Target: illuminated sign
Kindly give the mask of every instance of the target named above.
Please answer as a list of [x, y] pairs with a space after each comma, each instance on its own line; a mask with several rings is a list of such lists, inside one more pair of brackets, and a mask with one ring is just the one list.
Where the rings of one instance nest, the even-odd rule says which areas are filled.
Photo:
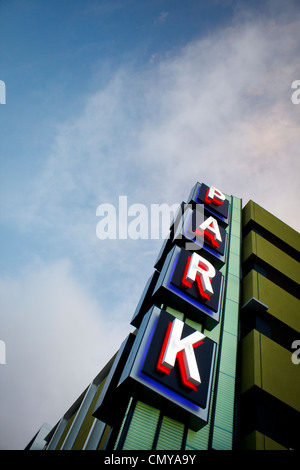
[[154, 306], [144, 317], [126, 365], [124, 369], [118, 385], [119, 393], [123, 394], [134, 387], [140, 399], [154, 406], [164, 406], [165, 411], [172, 417], [188, 423], [191, 429], [197, 430], [207, 423], [216, 349], [216, 343], [199, 331], [191, 327], [167, 312]]
[[215, 343], [199, 331], [194, 329], [183, 322], [164, 311], [161, 311], [160, 315], [147, 352], [141, 371], [179, 394], [199, 406], [205, 407], [207, 399], [212, 358], [214, 353]]
[[191, 252], [182, 248], [175, 246], [167, 256], [153, 293], [154, 302], [158, 297], [161, 302], [164, 302], [180, 310], [184, 310], [189, 318], [204, 324], [207, 329], [211, 329], [219, 322], [221, 293], [223, 284], [223, 275], [204, 257], [202, 252]]
[[113, 405], [107, 395], [113, 396], [114, 402], [118, 402], [124, 407], [129, 397], [135, 395], [142, 401], [163, 410], [168, 415], [179, 421], [187, 423], [190, 429], [197, 431], [208, 422], [212, 383], [217, 345], [206, 335], [158, 306], [166, 305], [185, 313], [184, 317], [199, 323], [202, 329], [210, 330], [219, 324], [224, 276], [218, 269], [225, 264], [227, 245], [226, 227], [229, 222], [230, 205], [224, 194], [215, 187], [197, 183], [192, 190], [187, 203], [182, 203], [171, 225], [169, 237], [165, 239], [155, 265], [155, 270], [146, 285], [130, 323], [137, 328], [135, 340], [130, 336], [118, 353], [106, 386], [100, 396], [94, 415], [100, 419], [106, 418], [107, 410]]
[[222, 192], [215, 188], [216, 187], [210, 186], [206, 191], [204, 201], [206, 204], [210, 204], [218, 206], [222, 205], [225, 201], [225, 196]]
[[197, 391], [197, 387], [201, 382], [200, 376], [193, 349], [202, 344], [205, 336], [197, 330], [185, 338], [183, 335], [184, 322], [176, 318], [169, 322], [158, 361], [156, 365], [156, 369], [164, 374], [170, 375], [171, 371], [175, 365], [177, 359], [183, 385], [196, 391]]
[[219, 247], [222, 242], [222, 239], [219, 226], [217, 220], [210, 216], [194, 230], [197, 235], [204, 235], [204, 236], [214, 248]]
[[223, 193], [219, 190], [213, 186], [209, 187], [203, 183], [197, 183], [192, 190], [188, 202], [204, 204], [211, 215], [217, 217], [224, 224], [228, 225], [229, 211], [230, 204]]
[[180, 222], [177, 223], [176, 231], [174, 229], [174, 240], [177, 244], [186, 248], [191, 251], [204, 249], [208, 258], [218, 268], [222, 266], [225, 262], [227, 243], [227, 234], [224, 228], [220, 224], [217, 218], [213, 216], [205, 210], [199, 210], [196, 206], [196, 209], [187, 208]]

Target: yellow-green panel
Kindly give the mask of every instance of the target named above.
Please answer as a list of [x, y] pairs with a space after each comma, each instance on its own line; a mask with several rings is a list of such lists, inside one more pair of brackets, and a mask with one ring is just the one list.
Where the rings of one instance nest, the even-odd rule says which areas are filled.
[[239, 256], [240, 256], [241, 247], [240, 238], [241, 237], [233, 236], [232, 234], [230, 241], [230, 253], [233, 253]]
[[220, 322], [218, 325], [211, 330], [204, 329], [204, 333], [207, 337], [211, 339], [217, 343], [219, 343], [220, 329]]
[[241, 450], [287, 450], [287, 448], [283, 446], [261, 433], [257, 431], [254, 431], [248, 435], [241, 440], [240, 447]]
[[233, 431], [234, 402], [235, 382], [235, 378], [225, 374], [220, 371], [219, 376], [218, 383], [217, 396], [215, 418], [214, 425], [231, 432]]
[[240, 381], [240, 392], [243, 393], [255, 385], [261, 388], [261, 369], [260, 346], [260, 335], [257, 330], [252, 330], [248, 335], [244, 337], [241, 343], [241, 350], [240, 354], [242, 367], [241, 366]]
[[287, 448], [281, 445], [267, 436], [265, 436], [265, 450], [288, 450]]
[[239, 308], [239, 303], [229, 299], [227, 299], [225, 304], [226, 312], [224, 320], [224, 331], [236, 335], [238, 334]]
[[233, 196], [232, 197], [232, 206], [234, 209], [235, 214], [237, 212], [241, 212], [241, 199], [237, 197]]
[[237, 236], [238, 237], [240, 236], [241, 228], [240, 221], [234, 220], [231, 221], [231, 226], [230, 231], [231, 235]]
[[190, 326], [196, 330], [200, 331], [201, 333], [202, 329], [202, 324], [199, 323], [194, 321], [187, 318], [185, 321], [186, 324]]
[[260, 206], [252, 201], [249, 201], [243, 209], [243, 227], [252, 220], [253, 220], [259, 225], [263, 227], [271, 233], [275, 235], [286, 243], [291, 246], [296, 250], [300, 251], [300, 234], [294, 230], [289, 226]]
[[208, 449], [209, 439], [209, 432], [210, 428], [209, 425], [207, 425], [203, 427], [203, 428], [196, 432], [189, 429], [188, 432], [187, 436], [187, 440], [185, 449], [188, 450], [206, 450]]
[[125, 441], [123, 448], [123, 450], [151, 450], [152, 448], [160, 412], [159, 410], [148, 405], [142, 402], [138, 401], [136, 405]]
[[255, 214], [254, 209], [255, 203], [251, 200], [243, 207], [242, 212], [242, 226], [245, 227], [251, 220], [255, 220]]
[[294, 281], [300, 284], [300, 276], [299, 263], [293, 258], [259, 235], [254, 232], [250, 232], [245, 238], [243, 244], [242, 261], [245, 262], [249, 258], [252, 253], [269, 265]]
[[239, 448], [242, 450], [265, 450], [265, 436], [261, 433], [257, 431], [253, 431], [241, 440]]
[[268, 313], [297, 331], [300, 331], [300, 318], [299, 311], [300, 301], [295, 297], [280, 287], [275, 284], [270, 280], [253, 270], [252, 269], [242, 281], [242, 299], [241, 304], [243, 305], [253, 297], [268, 306]]
[[281, 321], [297, 331], [300, 332], [300, 301], [295, 297], [280, 287], [271, 282], [270, 280], [259, 274], [257, 274], [258, 288], [258, 299], [268, 306], [268, 312]]
[[166, 309], [166, 311], [173, 315], [175, 317], [181, 320], [183, 320], [184, 316], [184, 313], [181, 312], [175, 309], [168, 306]]
[[236, 364], [237, 342], [237, 337], [225, 331], [223, 332], [222, 347], [221, 354], [220, 371], [235, 377], [236, 369]]
[[228, 262], [228, 272], [236, 276], [239, 276], [240, 274], [240, 257], [237, 255], [233, 253], [230, 253], [229, 259]]
[[262, 259], [276, 269], [284, 274], [288, 277], [296, 282], [300, 283], [300, 274], [299, 263], [295, 259], [288, 255], [265, 239], [257, 234], [256, 235], [256, 242], [257, 256]]
[[227, 283], [226, 296], [227, 298], [236, 302], [239, 302], [240, 292], [240, 279], [239, 277], [229, 273], [227, 277]]
[[232, 446], [233, 436], [231, 432], [224, 429], [220, 428], [216, 425], [215, 425], [212, 445], [212, 449], [217, 450], [231, 450]]
[[211, 406], [210, 406], [208, 422], [203, 428], [196, 432], [189, 429], [187, 434], [186, 445], [185, 450], [207, 450], [209, 445], [209, 441], [211, 425], [212, 415], [212, 403], [214, 399], [214, 391], [215, 385], [216, 371], [214, 371], [213, 383], [210, 400]]
[[292, 359], [292, 351], [289, 351], [257, 331], [253, 330], [242, 340], [241, 347], [241, 393], [243, 393], [255, 385], [261, 388], [265, 391], [300, 412], [300, 385], [298, 365], [293, 364]]
[[181, 450], [182, 446], [183, 437], [184, 429], [184, 425], [172, 419], [165, 415], [163, 418], [156, 449], [157, 450]]
[[245, 262], [253, 253], [256, 254], [256, 233], [252, 231], [243, 239], [242, 250], [242, 262]]
[[241, 288], [241, 306], [242, 306], [253, 297], [259, 300], [258, 287], [258, 275], [257, 271], [253, 270], [252, 270], [242, 279]]
[[292, 352], [287, 350], [270, 339], [261, 334], [261, 363], [262, 387], [264, 390], [295, 409], [300, 412], [300, 383], [299, 366], [294, 364], [291, 359]]

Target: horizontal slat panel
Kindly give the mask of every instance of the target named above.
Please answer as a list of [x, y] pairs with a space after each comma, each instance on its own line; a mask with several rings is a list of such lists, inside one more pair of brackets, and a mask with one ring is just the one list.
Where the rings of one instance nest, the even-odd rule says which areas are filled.
[[184, 425], [164, 415], [162, 422], [161, 430], [160, 431], [158, 440], [156, 450], [181, 450], [184, 429]]
[[124, 443], [123, 450], [151, 450], [153, 443], [160, 412], [159, 410], [143, 403], [138, 401], [135, 408], [129, 429]]

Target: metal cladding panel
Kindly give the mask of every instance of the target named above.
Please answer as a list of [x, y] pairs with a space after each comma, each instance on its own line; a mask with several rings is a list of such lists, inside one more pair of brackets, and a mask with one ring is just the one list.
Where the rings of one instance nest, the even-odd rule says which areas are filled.
[[243, 228], [246, 228], [255, 226], [257, 230], [265, 231], [266, 236], [270, 236], [275, 237], [281, 241], [286, 246], [298, 253], [299, 257], [300, 247], [300, 234], [268, 211], [257, 204], [250, 200], [243, 209]]
[[175, 420], [172, 419], [167, 416], [164, 416], [162, 422], [160, 431], [156, 447], [156, 450], [181, 450], [183, 443], [184, 425]]
[[205, 426], [201, 431], [197, 432], [193, 431], [189, 429], [188, 431], [186, 444], [185, 449], [190, 451], [197, 450], [206, 450], [208, 449], [209, 441], [209, 426]]
[[[227, 271], [224, 295], [222, 318], [222, 326], [220, 342], [221, 346], [219, 353], [218, 361], [219, 365], [216, 386], [216, 390], [214, 406], [214, 417], [212, 433], [212, 448], [218, 450], [227, 449], [231, 449], [233, 444], [234, 418], [235, 388], [236, 364], [238, 336], [239, 303], [240, 297], [240, 263], [235, 263], [237, 244], [233, 245], [235, 250], [231, 251], [231, 240], [237, 238], [237, 234], [241, 232], [235, 228], [232, 233], [232, 226], [230, 223], [229, 228], [229, 248], [227, 260]], [[231, 215], [241, 227], [241, 212], [240, 201], [234, 201]]]
[[153, 444], [160, 412], [159, 410], [139, 401], [136, 404], [133, 415], [130, 427], [125, 440], [122, 450], [145, 450], [152, 449]]

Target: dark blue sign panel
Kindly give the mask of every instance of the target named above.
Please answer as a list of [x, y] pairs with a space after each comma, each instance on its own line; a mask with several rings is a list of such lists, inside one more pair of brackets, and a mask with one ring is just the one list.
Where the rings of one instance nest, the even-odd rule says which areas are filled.
[[163, 409], [164, 413], [175, 419], [188, 424], [196, 432], [208, 422], [212, 383], [216, 351], [216, 343], [198, 331], [192, 328], [165, 311], [153, 306], [143, 319], [117, 387], [120, 397], [127, 395], [134, 390], [138, 395], [139, 399], [153, 406]]
[[186, 316], [200, 323], [204, 324], [205, 328], [211, 329], [218, 324], [220, 316], [220, 311], [221, 297], [223, 282], [223, 275], [213, 267], [211, 263], [202, 256], [196, 252], [190, 252], [182, 248], [175, 246], [170, 252], [166, 258], [164, 265], [153, 292], [153, 296], [154, 304], [158, 298], [160, 303], [165, 303], [177, 309], [185, 312]]
[[197, 183], [192, 190], [189, 197], [188, 203], [193, 202], [197, 204], [204, 204], [206, 209], [214, 216], [218, 218], [225, 226], [229, 224], [229, 214], [230, 206], [229, 202], [225, 197], [222, 192], [213, 187], [209, 187], [203, 183]]
[[[186, 324], [175, 318], [167, 312], [162, 311], [158, 320], [141, 370], [150, 377], [201, 407], [205, 408], [207, 401], [210, 379], [212, 359], [214, 355], [215, 343], [210, 339]], [[169, 342], [169, 349], [173, 348], [173, 356], [176, 357], [175, 363], [168, 367], [162, 365], [162, 357], [166, 350]], [[175, 322], [179, 322], [183, 324], [181, 335], [177, 335], [172, 338], [172, 326]], [[188, 377], [193, 364], [189, 367], [189, 352], [192, 355], [190, 361], [195, 363], [197, 378], [193, 381]], [[196, 336], [193, 344], [193, 335]], [[187, 350], [181, 348], [185, 345]], [[176, 352], [176, 347], [181, 350]]]
[[195, 251], [204, 250], [206, 255], [217, 268], [222, 267], [224, 265], [226, 257], [227, 239], [227, 234], [225, 230], [220, 224], [219, 220], [211, 215], [209, 212], [201, 207], [199, 211], [198, 204], [194, 210], [188, 208], [185, 212], [182, 218], [177, 224], [176, 230], [174, 230], [174, 242], [190, 251]]

